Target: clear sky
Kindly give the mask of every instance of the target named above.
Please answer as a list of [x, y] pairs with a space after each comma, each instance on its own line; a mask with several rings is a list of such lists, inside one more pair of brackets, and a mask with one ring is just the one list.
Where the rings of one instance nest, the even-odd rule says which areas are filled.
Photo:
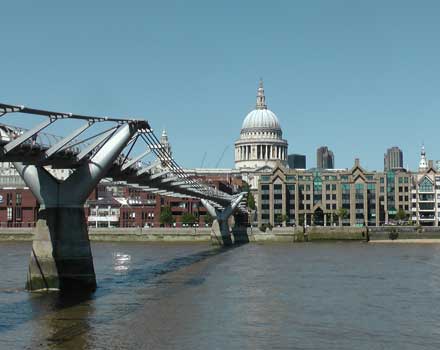
[[233, 167], [233, 143], [237, 139], [244, 116], [254, 107], [258, 79], [263, 76], [268, 107], [278, 115], [290, 152], [307, 154], [309, 166], [314, 166], [317, 146], [327, 145], [334, 151], [336, 167], [351, 167], [356, 156], [367, 169], [383, 170], [383, 154], [388, 147], [396, 145], [404, 149], [404, 166], [417, 167], [421, 143], [425, 143], [428, 159], [440, 159], [440, 1], [358, 1], [352, 0], [254, 1], [23, 1], [17, 0], [2, 3], [0, 26], [0, 102], [79, 113], [144, 117], [159, 133], [163, 127], [167, 129], [176, 160], [183, 166], [199, 167], [206, 151], [205, 166], [214, 167], [227, 146], [219, 167]]

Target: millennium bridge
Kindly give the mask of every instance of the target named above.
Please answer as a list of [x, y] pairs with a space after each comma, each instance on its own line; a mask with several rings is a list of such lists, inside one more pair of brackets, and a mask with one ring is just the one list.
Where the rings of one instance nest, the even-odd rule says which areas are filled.
[[[28, 115], [26, 122], [43, 117], [44, 121], [28, 129], [0, 124], [0, 162], [11, 162], [14, 166], [39, 203], [39, 208], [27, 278], [26, 288], [31, 291], [48, 290], [68, 291], [72, 290], [95, 291], [96, 281], [84, 207], [85, 201], [102, 178], [109, 178], [164, 196], [199, 198], [213, 218], [212, 233], [222, 244], [229, 245], [233, 243], [228, 219], [235, 210], [243, 210], [244, 193], [231, 195], [209, 186], [199, 178], [189, 176], [161, 144], [147, 120], [132, 118], [116, 118], [104, 116], [92, 116], [50, 111], [0, 103], [0, 117], [10, 114]], [[64, 120], [78, 120], [82, 125], [63, 137], [46, 134], [44, 130], [55, 123], [61, 124]], [[72, 173], [64, 180], [57, 179], [46, 168], [72, 169]], [[142, 150], [139, 154], [133, 154], [136, 146]]]

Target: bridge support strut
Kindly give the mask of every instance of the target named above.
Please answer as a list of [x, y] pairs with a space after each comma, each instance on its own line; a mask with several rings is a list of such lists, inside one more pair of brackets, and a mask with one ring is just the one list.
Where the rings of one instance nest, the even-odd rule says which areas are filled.
[[201, 199], [202, 203], [209, 213], [214, 219], [211, 229], [211, 239], [214, 245], [215, 244], [226, 246], [230, 246], [234, 244], [234, 241], [230, 224], [230, 218], [236, 208], [241, 201], [245, 193], [242, 193], [228, 206], [222, 210], [215, 208], [209, 201], [205, 199]]
[[56, 180], [44, 167], [14, 162], [15, 167], [40, 204], [28, 273], [26, 288], [31, 291], [56, 290], [67, 292], [75, 290], [87, 292], [96, 290], [96, 281], [85, 213], [84, 204], [91, 192], [108, 170], [134, 134], [137, 129], [134, 124], [123, 124], [117, 130], [91, 159], [82, 165], [64, 181]]

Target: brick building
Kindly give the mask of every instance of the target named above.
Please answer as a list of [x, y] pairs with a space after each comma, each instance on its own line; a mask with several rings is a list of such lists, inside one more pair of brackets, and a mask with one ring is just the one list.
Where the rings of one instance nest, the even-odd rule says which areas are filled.
[[25, 227], [34, 226], [37, 218], [38, 204], [35, 198], [31, 192], [27, 187], [4, 187], [0, 189], [0, 225], [3, 227]]

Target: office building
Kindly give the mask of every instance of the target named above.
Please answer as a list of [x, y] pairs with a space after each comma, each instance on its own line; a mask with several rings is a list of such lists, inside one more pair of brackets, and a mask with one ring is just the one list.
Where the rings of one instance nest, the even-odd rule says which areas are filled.
[[388, 149], [387, 150], [387, 151], [384, 155], [384, 171], [394, 170], [399, 169], [403, 169], [403, 153], [400, 149], [400, 148], [395, 146]]
[[317, 166], [315, 166], [319, 169], [334, 169], [334, 156], [333, 151], [329, 150], [327, 146], [322, 146], [317, 149]]
[[305, 155], [295, 154], [292, 154], [288, 155], [288, 167], [291, 169], [306, 169], [306, 157]]

